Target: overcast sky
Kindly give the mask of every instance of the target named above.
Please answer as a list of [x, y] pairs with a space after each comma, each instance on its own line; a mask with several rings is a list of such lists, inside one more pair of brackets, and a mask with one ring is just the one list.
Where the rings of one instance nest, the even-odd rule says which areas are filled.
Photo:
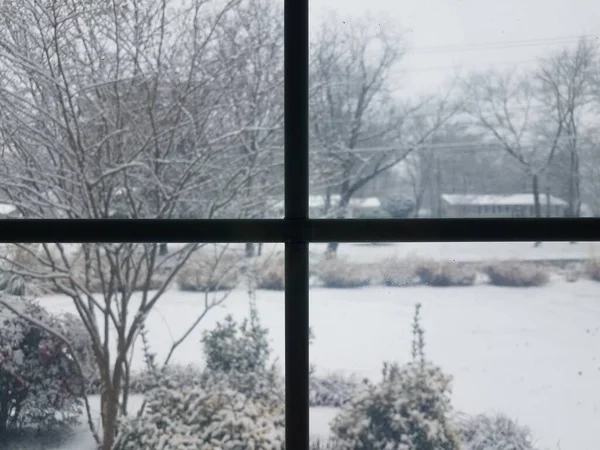
[[[403, 67], [408, 73], [402, 78], [403, 89], [430, 91], [438, 86], [453, 73], [453, 68], [460, 67], [467, 69], [496, 67], [505, 69], [517, 64], [521, 68], [531, 67], [539, 57], [554, 49], [574, 44], [580, 35], [596, 38], [600, 35], [600, 1], [596, 0], [311, 0], [311, 22], [315, 27], [326, 11], [335, 11], [342, 15], [362, 15], [368, 12], [378, 15], [382, 13], [405, 31], [413, 50], [406, 58]], [[442, 45], [444, 49], [430, 49]]]

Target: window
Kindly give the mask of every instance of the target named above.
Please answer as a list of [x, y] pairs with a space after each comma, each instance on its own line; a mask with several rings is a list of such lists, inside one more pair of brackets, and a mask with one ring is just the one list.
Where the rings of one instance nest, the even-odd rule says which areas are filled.
[[[313, 157], [316, 152], [330, 161], [349, 153], [347, 147], [339, 148], [323, 146], [325, 139], [333, 134], [336, 117], [331, 120], [315, 121], [320, 127], [319, 132], [320, 142], [309, 128], [309, 115], [316, 111], [326, 111], [326, 108], [309, 110], [309, 51], [308, 0], [285, 0], [285, 88], [285, 127], [283, 136], [285, 145], [283, 154], [269, 154], [265, 160], [255, 161], [257, 170], [251, 178], [266, 188], [277, 198], [282, 186], [277, 180], [285, 178], [284, 218], [268, 213], [262, 192], [253, 184], [245, 191], [246, 184], [240, 182], [239, 177], [247, 173], [243, 171], [251, 161], [253, 152], [245, 152], [246, 148], [238, 148], [237, 159], [218, 160], [224, 154], [218, 151], [205, 155], [198, 154], [199, 162], [207, 162], [206, 171], [193, 176], [188, 188], [175, 192], [163, 188], [165, 183], [157, 182], [185, 175], [185, 168], [162, 168], [164, 152], [171, 151], [191, 157], [194, 152], [188, 147], [189, 139], [195, 139], [192, 132], [203, 125], [200, 120], [183, 119], [176, 115], [172, 117], [167, 109], [161, 109], [160, 94], [165, 96], [178, 94], [177, 89], [163, 93], [151, 92], [151, 75], [129, 94], [135, 97], [141, 91], [140, 97], [147, 99], [150, 94], [158, 114], [163, 118], [169, 129], [178, 127], [169, 120], [190, 120], [195, 125], [188, 130], [190, 135], [178, 136], [180, 147], [163, 141], [163, 135], [151, 134], [155, 144], [166, 144], [154, 146], [159, 156], [141, 167], [136, 164], [125, 165], [132, 171], [131, 179], [127, 181], [127, 189], [120, 191], [118, 186], [112, 186], [112, 193], [122, 200], [123, 213], [105, 207], [109, 195], [96, 197], [96, 187], [101, 185], [105, 177], [114, 177], [118, 180], [122, 160], [108, 158], [111, 164], [109, 171], [98, 171], [99, 167], [109, 169], [100, 149], [100, 140], [93, 143], [99, 150], [94, 154], [97, 160], [86, 160], [70, 153], [61, 161], [64, 166], [54, 171], [50, 170], [51, 158], [37, 158], [36, 143], [47, 130], [42, 127], [49, 127], [53, 137], [61, 140], [50, 143], [58, 147], [61, 142], [76, 142], [78, 134], [69, 127], [75, 122], [82, 110], [93, 109], [96, 104], [66, 105], [68, 126], [50, 123], [37, 117], [29, 117], [30, 121], [23, 119], [20, 108], [0, 108], [2, 124], [2, 145], [12, 145], [16, 155], [22, 155], [18, 169], [11, 173], [10, 158], [3, 158], [0, 185], [4, 186], [6, 192], [15, 192], [12, 202], [22, 209], [23, 220], [0, 220], [0, 239], [7, 243], [54, 243], [86, 243], [90, 252], [88, 258], [93, 258], [95, 243], [110, 242], [117, 244], [105, 245], [112, 260], [108, 257], [108, 267], [112, 267], [129, 252], [138, 263], [143, 274], [143, 264], [162, 252], [160, 243], [167, 243], [178, 248], [177, 244], [202, 243], [212, 244], [226, 242], [232, 245], [263, 242], [265, 246], [283, 242], [284, 262], [278, 260], [277, 267], [285, 269], [284, 311], [284, 326], [277, 329], [274, 344], [280, 352], [285, 351], [285, 437], [287, 450], [306, 450], [309, 446], [310, 427], [309, 400], [309, 338], [309, 280], [314, 266], [309, 265], [309, 244], [319, 244], [319, 252], [324, 253], [327, 246], [334, 253], [341, 242], [341, 250], [346, 243], [379, 244], [403, 242], [410, 244], [425, 243], [502, 242], [501, 246], [508, 242], [563, 241], [593, 241], [599, 239], [600, 222], [596, 219], [561, 220], [553, 219], [508, 219], [486, 220], [477, 218], [471, 219], [415, 219], [408, 213], [414, 206], [406, 205], [403, 199], [384, 199], [397, 211], [393, 218], [343, 220], [345, 209], [349, 204], [348, 190], [343, 191], [341, 197], [335, 198], [336, 192], [326, 192], [328, 186], [323, 187], [320, 182], [333, 179], [331, 185], [339, 187], [344, 184], [345, 178], [338, 173], [330, 173], [332, 167]], [[25, 253], [36, 261], [46, 261], [46, 267], [53, 270], [47, 276], [60, 282], [64, 292], [75, 289], [75, 294], [86, 294], [88, 280], [72, 280], [71, 273], [64, 265], [62, 250], [53, 244], [47, 244], [48, 251], [42, 247], [42, 253], [33, 252]], [[335, 214], [322, 219], [309, 216], [310, 182], [313, 175], [317, 177], [316, 185], [324, 190], [320, 195], [331, 198]], [[86, 180], [92, 184], [76, 184], [77, 177], [65, 179], [62, 169], [67, 169], [75, 162], [89, 165], [91, 171], [97, 178]], [[188, 41], [186, 46], [175, 40], [170, 43], [169, 63], [173, 70], [168, 72], [168, 76], [176, 73], [178, 58], [186, 58], [185, 52], [192, 51], [194, 42]], [[211, 212], [218, 210], [219, 214], [198, 213], [186, 208], [191, 194], [204, 193], [208, 198], [207, 202], [214, 210], [202, 203]], [[6, 18], [6, 26], [17, 22], [17, 29], [9, 28], [7, 32], [13, 38], [20, 37], [25, 29], [20, 21], [23, 10], [12, 10], [13, 16]], [[228, 209], [221, 205], [229, 196], [238, 193], [243, 200], [243, 214], [234, 208]], [[336, 315], [338, 311], [330, 311], [325, 304], [318, 305], [313, 297], [314, 314], [318, 314], [319, 320]], [[115, 133], [104, 131], [104, 137], [114, 141], [110, 144], [126, 150], [130, 141], [119, 141], [119, 129]], [[98, 59], [89, 64], [92, 75], [105, 73], [106, 67], [102, 65], [103, 58], [110, 57], [98, 54]], [[315, 355], [321, 364], [325, 359], [326, 344], [316, 334]], [[123, 121], [131, 120], [134, 125], [137, 112], [132, 101], [131, 111], [116, 110], [111, 113], [113, 118], [123, 113]], [[261, 180], [260, 163], [277, 168], [272, 178]], [[31, 97], [23, 96], [13, 102], [36, 99], [41, 102], [40, 114], [47, 114], [44, 96], [35, 97], [32, 93]], [[242, 27], [232, 27], [225, 30], [219, 30], [224, 37], [244, 39], [237, 33]], [[216, 146], [222, 144], [221, 137], [227, 141], [227, 137], [209, 135], [216, 130], [211, 129], [208, 136], [204, 136], [207, 142]], [[86, 302], [94, 302], [94, 297], [84, 295], [78, 305], [81, 309], [80, 315], [85, 315]], [[169, 197], [174, 195], [179, 199], [177, 203], [182, 209], [176, 215], [170, 207], [175, 204], [168, 201]], [[223, 123], [236, 120], [233, 106], [222, 119]], [[483, 345], [477, 337], [462, 335], [469, 345]], [[11, 88], [2, 87], [0, 99], [7, 104]], [[112, 95], [119, 96], [121, 92], [102, 91], [97, 95], [108, 100]], [[437, 204], [434, 198], [429, 206], [422, 205], [435, 217]], [[247, 71], [233, 64], [223, 75]], [[209, 167], [213, 168], [214, 184], [209, 183], [205, 177]], [[190, 323], [186, 317], [186, 323], [178, 324], [172, 332], [185, 332], [185, 326]], [[44, 187], [49, 183], [60, 188], [60, 192], [48, 192]], [[116, 14], [99, 11], [101, 18], [120, 17], [120, 13]], [[107, 34], [112, 31], [107, 22], [97, 21]], [[283, 138], [276, 134], [268, 145], [277, 148], [278, 140]], [[15, 136], [11, 133], [25, 127], [28, 135]], [[578, 376], [584, 376], [595, 369], [587, 365]], [[93, 127], [110, 127], [119, 122], [104, 124], [101, 120]], [[138, 139], [145, 137], [141, 132], [139, 136], [128, 136], [145, 149]], [[27, 61], [21, 60], [22, 75], [28, 71]], [[83, 76], [74, 66], [68, 76]], [[111, 53], [112, 47], [98, 48], [93, 51]], [[112, 271], [106, 275], [115, 280], [122, 274]], [[339, 73], [335, 67], [325, 67], [334, 77]], [[241, 96], [236, 107], [241, 108], [248, 103]], [[371, 148], [383, 148], [388, 151], [389, 147], [370, 142]], [[180, 306], [175, 298], [169, 307], [176, 311]], [[154, 315], [152, 324], [160, 327], [161, 318]], [[100, 324], [110, 329], [111, 316]], [[144, 20], [155, 20], [161, 14], [150, 14]], [[44, 272], [26, 275], [44, 279]], [[144, 124], [153, 134], [152, 119]], [[124, 69], [124, 82], [134, 71], [132, 66], [131, 73]], [[361, 150], [358, 160], [365, 161], [362, 157], [371, 153]], [[445, 296], [437, 294], [432, 301], [443, 301]], [[482, 308], [480, 304], [472, 301], [467, 307]], [[51, 17], [40, 13], [38, 18], [43, 22]], [[205, 16], [200, 14], [183, 17], [187, 20]], [[68, 12], [69, 19], [79, 16], [68, 9], [64, 13]], [[36, 182], [38, 171], [43, 171], [42, 181]], [[18, 272], [17, 268], [4, 268], [5, 272]], [[323, 50], [325, 56], [333, 47], [324, 46]], [[79, 189], [91, 195], [74, 195]], [[464, 359], [465, 367], [475, 363], [471, 360]], [[181, 116], [190, 112], [179, 106]], [[0, 57], [19, 54], [6, 51]], [[15, 257], [6, 255], [8, 262], [14, 263]], [[232, 51], [231, 46], [224, 46], [220, 51]], [[49, 57], [53, 68], [56, 63], [51, 53]], [[91, 84], [90, 88], [101, 90], [102, 86]], [[434, 149], [442, 147], [434, 142], [429, 146]], [[67, 39], [60, 39], [60, 44], [67, 44], [71, 42]], [[206, 91], [206, 99], [217, 101]], [[210, 71], [215, 66], [207, 65], [202, 68]], [[68, 83], [61, 88], [67, 90], [73, 88]], [[11, 183], [16, 184], [17, 190], [10, 191]], [[357, 193], [363, 187], [355, 184], [354, 188]], [[379, 135], [382, 130], [374, 129], [372, 134]], [[274, 294], [271, 300], [276, 304], [279, 300]], [[370, 199], [372, 194], [364, 193], [363, 198]], [[276, 323], [277, 312], [269, 323]], [[130, 319], [142, 321], [144, 315]], [[437, 252], [445, 252], [440, 243]], [[324, 29], [324, 34], [336, 29], [333, 25], [331, 30]], [[349, 314], [345, 307], [339, 314]], [[175, 164], [178, 158], [172, 158], [169, 163]], [[111, 289], [112, 284], [102, 285], [106, 289]], [[131, 13], [124, 8], [123, 17]], [[118, 292], [116, 281], [112, 293]], [[30, 0], [35, 11], [36, 0]], [[452, 252], [448, 252], [445, 257], [452, 258]], [[15, 78], [7, 77], [7, 81], [14, 82]], [[362, 331], [356, 327], [356, 337]], [[117, 408], [117, 402], [112, 401], [112, 407]], [[481, 93], [474, 86], [474, 94]], [[143, 342], [143, 334], [140, 334], [139, 342]], [[408, 147], [394, 145], [395, 149]], [[257, 16], [261, 16], [261, 11], [255, 11]], [[367, 282], [359, 280], [359, 286]], [[226, 87], [237, 85], [225, 83]], [[122, 358], [123, 367], [128, 366]], [[1, 297], [4, 302], [6, 298], [4, 293]], [[187, 315], [183, 307], [180, 312]], [[199, 94], [197, 90], [193, 90], [194, 95]], [[214, 116], [207, 114], [204, 119]], [[175, 88], [181, 87], [177, 81]], [[281, 166], [283, 155], [285, 164]], [[347, 176], [355, 176], [352, 171]], [[168, 256], [170, 249], [162, 257]], [[60, 341], [61, 336], [53, 336]], [[109, 437], [112, 430], [108, 426]], [[590, 347], [594, 344], [586, 341]], [[506, 321], [501, 325], [508, 326]], [[106, 436], [99, 435], [101, 440]], [[208, 162], [201, 158], [209, 158]], [[373, 167], [366, 163], [365, 167]], [[435, 183], [435, 175], [431, 181]], [[125, 185], [126, 181], [118, 181]], [[71, 363], [70, 368], [76, 370]], [[412, 311], [412, 305], [407, 310]], [[281, 340], [283, 335], [285, 345]]]

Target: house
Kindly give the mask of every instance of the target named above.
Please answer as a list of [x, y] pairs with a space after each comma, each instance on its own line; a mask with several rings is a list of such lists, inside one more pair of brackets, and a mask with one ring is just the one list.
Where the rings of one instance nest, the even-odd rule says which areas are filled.
[[[442, 217], [535, 217], [535, 208], [534, 197], [532, 193], [525, 194], [499, 195], [468, 195], [446, 194], [441, 195]], [[566, 201], [556, 197], [543, 194], [540, 198], [541, 213], [542, 217], [565, 217], [568, 205]]]
[[[381, 203], [378, 197], [357, 197], [350, 199], [348, 210], [347, 218], [355, 218], [369, 216], [375, 216], [381, 212]], [[325, 213], [326, 195], [309, 195], [309, 216], [313, 218], [322, 218], [326, 217]], [[339, 207], [340, 199], [340, 195], [335, 194], [330, 196], [330, 203], [327, 217], [334, 217]], [[278, 217], [283, 217], [284, 211], [284, 202], [279, 200], [273, 203], [269, 210]]]

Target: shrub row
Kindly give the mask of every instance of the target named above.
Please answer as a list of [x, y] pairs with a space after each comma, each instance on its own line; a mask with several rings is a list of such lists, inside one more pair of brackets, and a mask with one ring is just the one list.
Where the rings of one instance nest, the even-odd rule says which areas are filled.
[[[490, 284], [498, 286], [531, 287], [546, 285], [550, 281], [549, 268], [536, 264], [511, 261], [493, 262], [477, 265], [452, 261], [442, 261], [413, 257], [400, 258], [394, 257], [372, 264], [352, 261], [340, 256], [332, 258], [325, 258], [315, 263], [314, 273], [323, 286], [330, 288], [355, 288], [378, 284], [390, 287], [412, 286], [420, 284], [443, 287], [454, 286], [469, 286], [475, 283], [478, 273], [486, 275]], [[282, 291], [285, 287], [284, 258], [280, 255], [247, 259], [235, 252], [213, 253], [203, 250], [193, 254], [174, 280], [181, 291], [200, 292], [229, 291], [247, 282], [257, 289]], [[55, 290], [50, 283], [26, 283], [26, 278], [0, 271], [0, 290], [10, 291], [18, 295], [51, 293]], [[148, 280], [146, 267], [142, 267], [134, 290], [157, 289], [165, 283], [165, 277], [161, 274], [154, 274]], [[40, 265], [34, 254], [16, 247], [14, 258], [19, 264], [34, 268]], [[590, 259], [585, 266], [585, 271], [590, 279], [600, 281], [600, 259]], [[88, 285], [92, 292], [102, 291], [101, 275], [96, 269], [92, 269]], [[84, 274], [83, 260], [75, 259], [72, 263], [75, 272]], [[566, 277], [569, 282], [578, 279], [580, 270], [576, 271], [570, 269]], [[24, 292], [33, 288], [36, 292]]]
[[[331, 288], [352, 288], [366, 286], [378, 281], [388, 287], [413, 286], [419, 284], [442, 287], [453, 286], [470, 286], [475, 283], [478, 271], [485, 274], [492, 285], [521, 287], [542, 286], [549, 282], [549, 275], [545, 268], [530, 263], [510, 262], [496, 262], [487, 264], [477, 268], [473, 265], [451, 261], [436, 261], [428, 259], [410, 258], [401, 259], [397, 258], [388, 258], [378, 265], [353, 262], [343, 258], [339, 257], [334, 259], [326, 259], [321, 262], [319, 267], [318, 276], [324, 286]], [[600, 280], [600, 269], [598, 273]]]

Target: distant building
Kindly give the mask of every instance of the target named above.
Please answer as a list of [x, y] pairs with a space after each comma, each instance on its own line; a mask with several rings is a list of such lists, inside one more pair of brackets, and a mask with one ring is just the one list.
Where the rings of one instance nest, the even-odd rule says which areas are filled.
[[[380, 214], [382, 209], [380, 200], [376, 197], [359, 197], [355, 198], [351, 198], [349, 203], [347, 217], [350, 218], [373, 216]], [[325, 213], [326, 207], [326, 195], [309, 195], [309, 215], [313, 218], [335, 217], [337, 211], [339, 207], [340, 199], [340, 195], [330, 195], [330, 203], [328, 213]], [[283, 217], [284, 213], [284, 203], [280, 200], [273, 203], [269, 209], [278, 217]]]
[[[445, 194], [441, 195], [442, 217], [535, 217], [535, 206], [534, 197], [532, 193], [526, 194], [498, 195], [467, 195]], [[567, 202], [557, 197], [541, 194], [539, 198], [540, 202], [542, 217], [565, 217], [567, 212], [568, 205]]]

